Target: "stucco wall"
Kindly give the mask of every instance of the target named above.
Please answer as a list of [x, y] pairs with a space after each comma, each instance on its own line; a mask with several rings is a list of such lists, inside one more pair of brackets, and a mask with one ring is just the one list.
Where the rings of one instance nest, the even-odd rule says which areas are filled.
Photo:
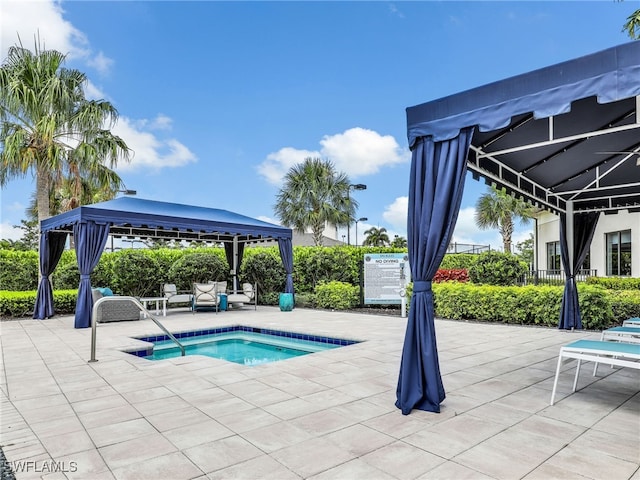
[[[598, 276], [606, 276], [606, 233], [628, 230], [631, 230], [632, 254], [632, 277], [640, 277], [640, 212], [633, 213], [621, 212], [613, 215], [607, 215], [601, 214], [598, 223], [590, 249], [591, 269], [597, 270]], [[547, 212], [541, 212], [538, 216], [538, 269], [543, 270], [547, 269], [546, 243], [559, 240], [559, 217]]]

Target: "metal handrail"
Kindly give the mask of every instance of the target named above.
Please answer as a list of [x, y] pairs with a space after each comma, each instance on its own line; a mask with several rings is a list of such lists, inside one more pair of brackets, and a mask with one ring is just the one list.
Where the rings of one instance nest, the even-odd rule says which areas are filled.
[[181, 351], [181, 356], [185, 356], [185, 348], [170, 331], [143, 306], [139, 300], [134, 297], [126, 296], [107, 296], [99, 299], [94, 303], [92, 311], [91, 322], [92, 331], [91, 340], [91, 358], [88, 362], [96, 362], [96, 347], [97, 325], [96, 319], [97, 315], [97, 308], [105, 301], [127, 300], [131, 301], [147, 316], [178, 345]]

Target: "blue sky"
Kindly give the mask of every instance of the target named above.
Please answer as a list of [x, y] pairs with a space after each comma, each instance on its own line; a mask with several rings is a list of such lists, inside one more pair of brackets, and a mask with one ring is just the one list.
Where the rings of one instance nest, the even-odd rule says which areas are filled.
[[[131, 163], [117, 168], [128, 188], [136, 190], [138, 197], [226, 209], [277, 223], [272, 208], [284, 174], [293, 165], [312, 155], [329, 159], [355, 183], [364, 183], [369, 188], [352, 194], [360, 204], [357, 216], [369, 218], [358, 225], [359, 242], [368, 226], [385, 227], [392, 235], [406, 236], [406, 201], [409, 181], [410, 153], [407, 148], [405, 108], [447, 95], [630, 41], [621, 30], [627, 16], [640, 6], [639, 1], [437, 2], [236, 2], [198, 1], [104, 2], [95, 1], [3, 0], [0, 6], [1, 59], [20, 36], [24, 45], [31, 48], [36, 31], [47, 48], [67, 53], [67, 65], [89, 74], [88, 96], [110, 100], [121, 114], [115, 130], [136, 153]], [[491, 244], [492, 248], [502, 247], [497, 231], [478, 231], [473, 222], [474, 204], [487, 187], [468, 176], [454, 240], [461, 243]], [[30, 177], [12, 182], [2, 190], [0, 238], [19, 238], [12, 226], [19, 224], [36, 183]], [[528, 237], [531, 227], [518, 227], [514, 241]]]

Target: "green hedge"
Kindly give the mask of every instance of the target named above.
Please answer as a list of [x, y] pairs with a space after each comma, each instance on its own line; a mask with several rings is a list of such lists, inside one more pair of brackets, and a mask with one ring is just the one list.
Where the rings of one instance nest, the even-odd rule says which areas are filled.
[[[467, 283], [446, 282], [433, 285], [435, 312], [437, 317], [451, 319], [472, 320], [531, 325], [557, 326], [564, 287], [546, 286], [480, 286]], [[600, 287], [582, 284], [578, 284], [578, 290], [583, 326], [588, 329], [602, 329], [617, 324], [628, 318], [640, 315], [640, 291], [626, 291], [615, 294]]]
[[[0, 290], [0, 317], [24, 317], [33, 315], [37, 291], [36, 290], [28, 291], [8, 291]], [[75, 308], [77, 295], [77, 290], [59, 290], [54, 292], [54, 309], [57, 314], [71, 314], [75, 312]]]
[[593, 285], [598, 285], [611, 290], [640, 290], [640, 278], [630, 277], [587, 277], [586, 283]]
[[356, 307], [359, 303], [359, 288], [349, 283], [336, 281], [321, 283], [316, 286], [315, 291], [315, 303], [318, 308], [341, 310], [350, 309]]
[[469, 278], [471, 282], [478, 284], [501, 285], [501, 286], [516, 285], [519, 280], [527, 270], [527, 265], [516, 256], [509, 253], [505, 253], [494, 251], [489, 251], [478, 255], [475, 261], [468, 270]]
[[9, 290], [13, 291], [32, 290], [37, 289], [38, 275], [38, 253], [34, 251], [17, 251], [0, 249], [0, 290]]

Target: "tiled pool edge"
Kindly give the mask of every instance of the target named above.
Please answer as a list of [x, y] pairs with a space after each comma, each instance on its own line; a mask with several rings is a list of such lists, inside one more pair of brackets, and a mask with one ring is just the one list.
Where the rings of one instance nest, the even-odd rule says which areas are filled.
[[[248, 332], [287, 338], [325, 343], [341, 346], [346, 346], [361, 343], [361, 340], [345, 339], [303, 333], [293, 332], [257, 327], [238, 325], [223, 327], [172, 333], [177, 339], [233, 332]], [[122, 351], [129, 354], [140, 357], [146, 357], [153, 354], [153, 346], [140, 349], [123, 349]], [[151, 343], [170, 340], [168, 335], [164, 334], [162, 335], [146, 336], [142, 337], [136, 336], [130, 338]]]

